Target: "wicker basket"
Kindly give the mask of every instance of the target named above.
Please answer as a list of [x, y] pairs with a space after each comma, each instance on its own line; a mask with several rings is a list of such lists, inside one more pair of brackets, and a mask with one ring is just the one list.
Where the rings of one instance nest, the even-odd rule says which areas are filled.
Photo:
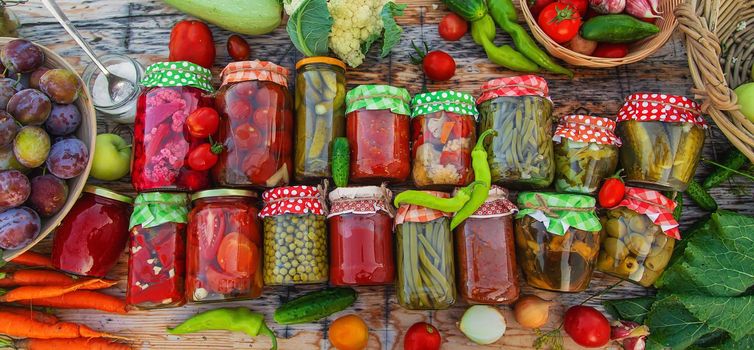
[[695, 85], [694, 92], [697, 98], [703, 101], [703, 109], [712, 119], [734, 146], [747, 156], [750, 160], [754, 162], [754, 124], [745, 117], [738, 109], [736, 96], [731, 89], [749, 80], [754, 52], [754, 0], [689, 0], [677, 8], [676, 12], [681, 30], [686, 36], [686, 46], [691, 74]]
[[674, 9], [685, 0], [660, 0], [658, 8], [663, 17], [655, 23], [662, 29], [659, 34], [635, 43], [630, 46], [628, 56], [620, 58], [603, 58], [584, 55], [573, 51], [553, 41], [539, 26], [536, 20], [527, 6], [525, 1], [521, 1], [521, 8], [525, 19], [533, 35], [545, 48], [552, 56], [559, 58], [572, 65], [594, 68], [605, 68], [628, 64], [640, 61], [652, 54], [666, 43], [672, 35], [677, 23], [674, 13]]

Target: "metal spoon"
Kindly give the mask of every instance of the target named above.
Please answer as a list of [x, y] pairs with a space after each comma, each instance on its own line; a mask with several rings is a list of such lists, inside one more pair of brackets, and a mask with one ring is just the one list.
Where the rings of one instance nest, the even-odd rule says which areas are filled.
[[130, 95], [135, 88], [134, 83], [127, 79], [112, 73], [103, 65], [94, 53], [92, 49], [87, 42], [83, 40], [80, 34], [54, 0], [41, 0], [44, 5], [68, 33], [76, 42], [103, 73], [108, 83], [109, 96], [114, 101], [118, 101], [124, 97]]

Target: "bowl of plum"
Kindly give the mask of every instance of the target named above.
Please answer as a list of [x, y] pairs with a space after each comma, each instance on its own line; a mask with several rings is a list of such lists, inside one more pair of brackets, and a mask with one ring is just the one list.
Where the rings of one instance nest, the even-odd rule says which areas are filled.
[[68, 63], [49, 49], [23, 39], [0, 38], [0, 99], [0, 264], [13, 259], [40, 241], [56, 228], [82, 192], [90, 171], [96, 135], [96, 117], [91, 98], [80, 77]]

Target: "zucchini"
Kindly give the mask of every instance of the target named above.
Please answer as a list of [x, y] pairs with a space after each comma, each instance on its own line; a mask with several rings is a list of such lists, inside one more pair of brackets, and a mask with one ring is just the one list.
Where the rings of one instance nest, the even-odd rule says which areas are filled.
[[350, 152], [348, 139], [344, 137], [338, 137], [334, 139], [331, 163], [331, 171], [334, 183], [338, 187], [343, 187], [347, 186], [349, 177]]
[[314, 322], [347, 308], [353, 304], [357, 297], [356, 291], [351, 288], [329, 288], [309, 293], [285, 303], [275, 310], [274, 315], [274, 320], [279, 324], [284, 325]]
[[470, 22], [474, 22], [485, 16], [488, 12], [485, 0], [443, 0], [443, 3], [453, 12]]
[[277, 0], [233, 0], [213, 1], [201, 0], [165, 0], [165, 3], [183, 12], [233, 32], [250, 35], [266, 34], [274, 30], [282, 23], [282, 3]]
[[585, 39], [599, 42], [614, 43], [629, 43], [637, 41], [659, 33], [660, 29], [656, 25], [639, 20], [629, 15], [621, 14], [611, 14], [609, 15], [602, 15], [591, 18], [584, 23], [581, 28], [581, 36]]
[[715, 200], [699, 183], [692, 179], [689, 183], [685, 193], [687, 193], [692, 200], [702, 209], [706, 211], [712, 212], [717, 210], [718, 206]]
[[716, 187], [728, 179], [733, 175], [733, 170], [738, 170], [748, 162], [748, 158], [736, 148], [733, 148], [729, 153], [727, 157], [720, 163], [727, 168], [717, 167], [716, 170], [709, 174], [702, 183], [702, 187], [707, 190]]

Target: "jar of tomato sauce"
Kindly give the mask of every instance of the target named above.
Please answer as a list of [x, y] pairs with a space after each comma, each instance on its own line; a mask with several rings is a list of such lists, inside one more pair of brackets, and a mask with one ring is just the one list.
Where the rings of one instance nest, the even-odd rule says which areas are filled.
[[328, 219], [330, 242], [330, 284], [341, 286], [352, 285], [379, 285], [392, 283], [394, 279], [394, 270], [392, 229], [394, 213], [391, 203], [392, 193], [386, 187], [369, 186], [365, 187], [345, 187], [337, 188], [329, 194], [331, 205]]
[[221, 116], [217, 139], [224, 146], [224, 150], [218, 157], [218, 161], [212, 169], [213, 180], [220, 186], [233, 187], [252, 187], [265, 188], [288, 184], [292, 174], [292, 151], [293, 119], [291, 99], [287, 86], [288, 70], [271, 62], [261, 61], [246, 61], [229, 63], [222, 72], [223, 83], [215, 97], [215, 103]]
[[212, 76], [209, 70], [189, 62], [159, 62], [147, 67], [145, 78], [141, 82], [144, 88], [138, 99], [134, 128], [133, 153], [131, 168], [131, 178], [133, 186], [137, 192], [159, 191], [194, 191], [206, 188], [209, 184], [209, 171], [192, 169], [189, 160], [191, 152], [209, 143], [209, 139], [196, 139], [187, 132], [186, 121], [189, 114], [201, 107], [212, 107], [212, 98], [207, 95], [213, 91], [211, 83]]
[[53, 239], [52, 262], [55, 268], [72, 274], [96, 277], [104, 277], [114, 267], [125, 248], [128, 240], [129, 218], [131, 214], [133, 201], [131, 197], [125, 196], [101, 187], [88, 185], [84, 189], [82, 195], [64, 218], [57, 229]]
[[261, 295], [263, 284], [261, 258], [261, 247], [262, 241], [257, 207], [255, 207], [256, 193], [247, 190], [229, 189], [214, 189], [195, 193], [191, 198], [195, 205], [189, 215], [188, 228], [186, 287], [187, 299], [194, 302], [203, 302], [255, 298]]
[[348, 92], [346, 96], [346, 133], [349, 141], [351, 153], [350, 166], [350, 180], [356, 183], [370, 184], [393, 183], [401, 183], [407, 180], [410, 173], [409, 134], [409, 118], [410, 112], [409, 105], [410, 95], [406, 89], [385, 85], [360, 85]]

